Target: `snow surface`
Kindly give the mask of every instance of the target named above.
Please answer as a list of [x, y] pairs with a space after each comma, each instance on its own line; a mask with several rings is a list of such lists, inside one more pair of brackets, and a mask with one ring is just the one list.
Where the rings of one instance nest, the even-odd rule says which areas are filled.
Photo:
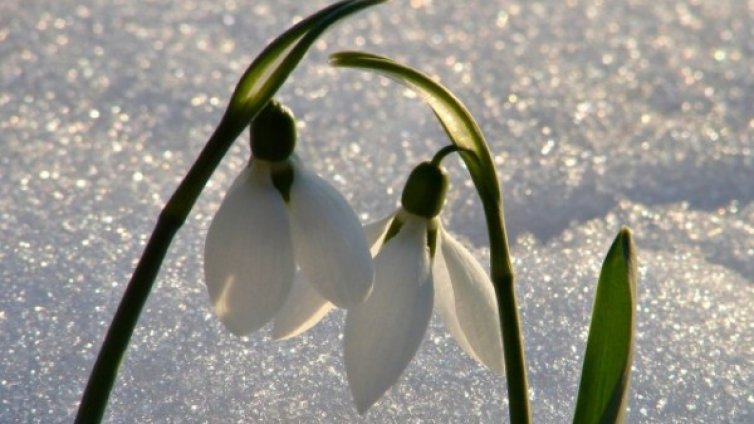
[[[662, 0], [472, 1], [395, 0], [357, 15], [325, 34], [278, 96], [300, 117], [300, 157], [345, 193], [365, 222], [378, 218], [394, 208], [407, 172], [447, 142], [429, 110], [410, 92], [381, 77], [328, 67], [327, 55], [340, 49], [360, 49], [386, 54], [437, 76], [467, 104], [490, 141], [503, 187], [528, 354], [534, 419], [540, 423], [568, 422], [572, 413], [594, 289], [601, 260], [622, 224], [634, 229], [640, 262], [638, 332], [628, 422], [750, 423], [754, 421], [754, 2], [750, 0]], [[70, 422], [104, 334], [159, 211], [217, 123], [238, 76], [263, 46], [295, 21], [325, 5], [325, 1], [5, 0], [0, 4], [0, 350], [0, 423]], [[271, 342], [267, 329], [244, 339], [231, 336], [211, 314], [201, 272], [203, 236], [224, 192], [249, 155], [245, 139], [236, 144], [213, 177], [173, 245], [135, 333], [106, 417], [112, 423], [215, 422], [498, 422], [507, 420], [504, 383], [464, 354], [435, 319], [417, 355], [398, 385], [363, 417], [357, 415], [346, 384], [341, 353], [342, 312], [337, 312], [307, 334], [286, 342]], [[485, 262], [486, 238], [481, 210], [461, 165], [454, 159], [447, 161], [453, 181], [443, 220]]]

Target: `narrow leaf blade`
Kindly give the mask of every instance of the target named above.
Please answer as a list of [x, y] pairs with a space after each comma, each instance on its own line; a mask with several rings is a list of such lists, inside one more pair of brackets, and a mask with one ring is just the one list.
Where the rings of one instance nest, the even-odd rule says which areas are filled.
[[622, 229], [611, 246], [603, 264], [596, 293], [583, 367], [578, 397], [573, 422], [581, 424], [622, 422], [625, 414], [628, 398], [633, 339], [635, 331], [636, 287], [636, 259], [631, 234], [628, 229]]

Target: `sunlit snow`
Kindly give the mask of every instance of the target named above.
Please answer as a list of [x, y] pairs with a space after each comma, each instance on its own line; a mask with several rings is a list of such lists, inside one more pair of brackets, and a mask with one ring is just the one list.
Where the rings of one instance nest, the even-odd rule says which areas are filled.
[[[568, 423], [573, 411], [592, 300], [601, 261], [618, 229], [625, 224], [634, 229], [639, 261], [638, 333], [627, 421], [666, 423], [754, 423], [754, 41], [754, 2], [742, 0], [407, 1], [395, 0], [359, 13], [324, 34], [278, 95], [299, 117], [299, 157], [345, 194], [363, 221], [372, 221], [394, 210], [408, 171], [448, 142], [431, 112], [414, 94], [379, 76], [328, 67], [327, 55], [342, 49], [360, 49], [388, 55], [436, 76], [468, 105], [489, 140], [502, 184], [528, 355], [534, 421]], [[3, 0], [0, 12], [0, 423], [71, 423], [90, 370], [116, 306], [160, 210], [218, 122], [237, 78], [265, 44], [299, 19], [326, 5], [327, 1], [45, 1]], [[436, 318], [404, 377], [362, 418], [356, 413], [346, 381], [342, 355], [343, 313], [339, 310], [302, 337], [272, 342], [268, 328], [243, 339], [232, 336], [213, 315], [203, 281], [201, 253], [207, 228], [223, 194], [248, 157], [246, 134], [223, 161], [172, 246], [128, 350], [106, 417], [110, 423], [225, 422], [500, 422], [508, 419], [504, 381], [465, 355]], [[483, 215], [469, 179], [457, 159], [446, 160], [452, 182], [443, 222], [484, 262], [488, 261]]]

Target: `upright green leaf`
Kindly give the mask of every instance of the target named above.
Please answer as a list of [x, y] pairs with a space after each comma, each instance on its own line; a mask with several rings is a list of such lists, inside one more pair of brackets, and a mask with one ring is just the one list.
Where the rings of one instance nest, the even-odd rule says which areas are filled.
[[622, 422], [625, 415], [628, 397], [633, 340], [635, 329], [636, 291], [636, 259], [631, 234], [628, 229], [622, 229], [613, 243], [604, 261], [597, 288], [584, 361], [576, 409], [573, 422], [579, 424], [599, 423], [604, 424]]
[[511, 423], [527, 423], [532, 420], [529, 408], [525, 357], [515, 294], [513, 274], [504, 222], [502, 200], [495, 167], [486, 141], [479, 127], [463, 103], [446, 88], [421, 72], [385, 57], [363, 52], [340, 52], [331, 56], [331, 64], [336, 66], [360, 68], [378, 72], [394, 79], [417, 92], [432, 109], [449, 138], [460, 149], [459, 153], [466, 165], [480, 197], [484, 209], [490, 244], [491, 278], [495, 288], [501, 325], [507, 377]]

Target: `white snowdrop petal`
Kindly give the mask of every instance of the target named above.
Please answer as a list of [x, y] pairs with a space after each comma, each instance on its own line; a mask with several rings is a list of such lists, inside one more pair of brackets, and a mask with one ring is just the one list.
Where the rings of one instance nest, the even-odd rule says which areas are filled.
[[[297, 272], [292, 289], [283, 306], [274, 319], [272, 337], [277, 340], [292, 338], [306, 331], [316, 324], [335, 306], [322, 297], [317, 290], [312, 287], [302, 272]], [[382, 239], [393, 220], [394, 213], [387, 217], [364, 226], [363, 230], [372, 255], [376, 255], [382, 244]]]
[[357, 217], [343, 196], [324, 180], [296, 165], [290, 195], [290, 214], [293, 242], [297, 262], [310, 283], [318, 290], [323, 297], [340, 307], [351, 307], [364, 301], [371, 289], [374, 275], [372, 260], [361, 225]]
[[277, 340], [287, 339], [298, 335], [306, 331], [319, 322], [334, 306], [334, 305], [326, 300], [310, 285], [301, 272], [297, 272], [293, 286], [285, 302], [273, 321], [272, 337]]
[[250, 333], [260, 328], [272, 318], [283, 303], [290, 289], [294, 277], [295, 265], [286, 208], [281, 196], [275, 189], [266, 170], [253, 164], [245, 168], [226, 196], [210, 225], [205, 243], [204, 256], [205, 281], [216, 313], [229, 330], [238, 335]]
[[365, 302], [348, 310], [344, 335], [344, 355], [348, 381], [359, 413], [363, 413], [381, 397], [399, 378], [415, 354], [425, 333], [431, 316], [433, 292], [429, 276], [429, 259], [426, 244], [425, 226], [407, 222], [398, 234], [389, 240], [375, 259], [376, 272], [374, 290]]
[[502, 343], [497, 305], [493, 285], [482, 267], [470, 252], [444, 230], [440, 229], [441, 237], [440, 244], [452, 286], [455, 303], [455, 312], [462, 331], [468, 343], [477, 357], [481, 362], [500, 375], [504, 374], [504, 364]]
[[384, 218], [366, 225], [363, 228], [364, 233], [372, 256], [376, 256], [382, 246], [386, 234], [395, 217], [395, 214], [391, 214]]
[[[479, 360], [473, 348], [469, 343], [464, 334], [457, 316], [455, 298], [450, 278], [441, 248], [437, 248], [432, 263], [432, 277], [434, 289], [434, 310], [441, 316], [446, 327], [456, 341], [468, 355], [477, 360]], [[441, 231], [438, 235], [438, 244], [441, 243]]]

